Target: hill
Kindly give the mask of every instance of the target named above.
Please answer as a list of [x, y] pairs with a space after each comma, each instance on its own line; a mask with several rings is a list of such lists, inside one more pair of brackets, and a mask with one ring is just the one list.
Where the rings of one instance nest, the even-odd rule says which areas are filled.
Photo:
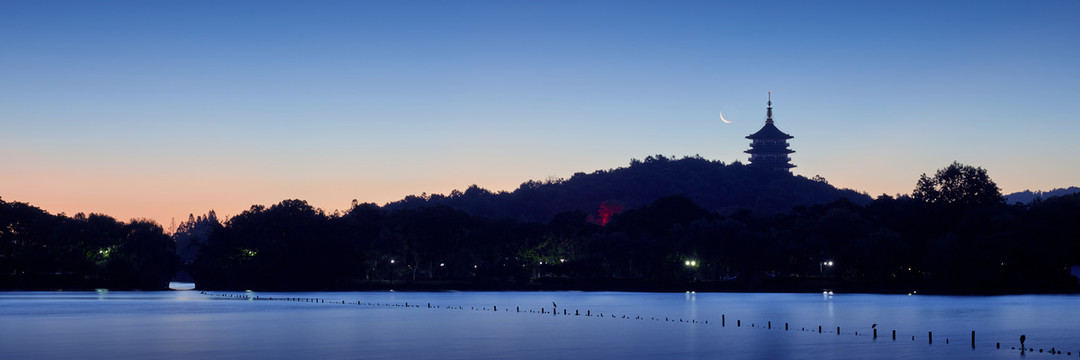
[[1027, 190], [1006, 195], [1005, 196], [1007, 203], [1012, 204], [1017, 203], [1028, 204], [1038, 200], [1044, 200], [1053, 197], [1062, 196], [1076, 193], [1080, 193], [1080, 187], [1071, 187], [1067, 188], [1059, 188], [1048, 191], [1035, 191]]
[[796, 206], [826, 203], [843, 198], [860, 205], [870, 203], [871, 197], [849, 189], [838, 189], [819, 178], [814, 180], [786, 173], [760, 172], [738, 162], [730, 164], [704, 159], [698, 156], [675, 159], [659, 155], [647, 157], [644, 161], [632, 160], [628, 167], [574, 174], [571, 178], [545, 181], [528, 181], [512, 192], [492, 192], [474, 185], [463, 192], [456, 190], [447, 195], [438, 194], [408, 197], [385, 205], [389, 210], [422, 208], [428, 206], [445, 206], [465, 211], [471, 215], [492, 218], [510, 218], [541, 223], [549, 221], [555, 214], [570, 211], [580, 211], [589, 215], [592, 222], [604, 224], [614, 214], [626, 209], [639, 208], [665, 196], [683, 195], [705, 209], [723, 214], [745, 209], [764, 214], [786, 213]]

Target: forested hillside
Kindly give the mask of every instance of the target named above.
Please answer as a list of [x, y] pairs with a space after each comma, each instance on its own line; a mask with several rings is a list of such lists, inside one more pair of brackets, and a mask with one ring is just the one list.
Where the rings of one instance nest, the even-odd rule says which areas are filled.
[[99, 214], [53, 215], [26, 203], [4, 201], [0, 198], [0, 289], [79, 289], [96, 288], [157, 290], [167, 288], [168, 282], [180, 265], [174, 241], [165, 234], [161, 226], [149, 220], [132, 220], [125, 223], [108, 216]]
[[589, 215], [594, 222], [603, 223], [609, 220], [611, 215], [620, 211], [646, 205], [665, 196], [683, 195], [707, 210], [722, 213], [730, 213], [738, 209], [746, 209], [756, 213], [769, 214], [788, 212], [794, 207], [831, 202], [843, 198], [857, 204], [867, 204], [872, 198], [852, 190], [835, 188], [820, 178], [812, 179], [781, 172], [758, 172], [738, 162], [730, 164], [693, 157], [674, 159], [658, 155], [648, 157], [644, 161], [632, 160], [629, 167], [575, 174], [568, 179], [524, 182], [517, 190], [509, 192], [491, 192], [473, 185], [463, 192], [455, 191], [448, 195], [431, 195], [413, 196], [385, 205], [388, 210], [434, 206], [445, 206], [465, 211], [471, 215], [492, 218], [512, 218], [526, 221], [547, 222], [557, 213], [569, 211], [581, 211]]

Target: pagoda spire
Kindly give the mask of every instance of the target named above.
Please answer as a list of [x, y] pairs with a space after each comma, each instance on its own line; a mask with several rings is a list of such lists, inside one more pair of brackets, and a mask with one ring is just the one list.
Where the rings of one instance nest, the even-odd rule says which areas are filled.
[[771, 92], [772, 91], [768, 92], [767, 112], [767, 116], [766, 123], [769, 124], [773, 124], [772, 114], [771, 99]]
[[791, 162], [790, 154], [795, 152], [789, 148], [788, 140], [793, 138], [792, 136], [782, 132], [775, 126], [772, 114], [771, 92], [769, 92], [766, 124], [757, 132], [746, 137], [751, 140], [750, 149], [744, 152], [751, 155], [749, 159], [750, 166], [754, 168], [790, 172], [790, 168], [795, 167]]

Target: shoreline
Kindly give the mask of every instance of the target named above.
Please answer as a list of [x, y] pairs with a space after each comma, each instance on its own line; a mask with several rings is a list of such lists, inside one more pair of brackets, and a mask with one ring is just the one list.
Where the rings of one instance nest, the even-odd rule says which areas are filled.
[[359, 281], [343, 286], [300, 288], [210, 286], [201, 287], [192, 282], [179, 282], [183, 284], [194, 284], [189, 288], [174, 288], [168, 287], [148, 289], [122, 288], [118, 289], [69, 287], [61, 288], [3, 288], [0, 292], [38, 291], [44, 292], [92, 291], [219, 291], [242, 292], [246, 291], [269, 292], [354, 292], [377, 291], [426, 292], [454, 291], [529, 292], [562, 291], [649, 293], [819, 293], [828, 291], [834, 294], [915, 295], [958, 296], [1052, 295], [1067, 295], [1080, 294], [1080, 290], [1075, 289], [950, 289], [938, 287], [873, 287], [823, 283], [807, 283], [794, 286], [749, 286], [732, 283], [655, 284], [625, 281], [606, 282], [596, 281], [550, 281], [528, 284], [458, 281], [437, 281], [393, 282], [384, 281]]

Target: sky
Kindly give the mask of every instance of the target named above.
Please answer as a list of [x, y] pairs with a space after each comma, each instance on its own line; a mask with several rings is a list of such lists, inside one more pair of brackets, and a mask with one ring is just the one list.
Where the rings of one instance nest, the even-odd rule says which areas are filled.
[[165, 225], [213, 210], [220, 216], [234, 215], [252, 206], [300, 198], [328, 211], [348, 209], [353, 199], [381, 204], [419, 193], [445, 193], [474, 184], [492, 190], [513, 190], [524, 182], [627, 166], [631, 160], [658, 154], [747, 162], [748, 136], [764, 125], [766, 94], [771, 91], [777, 127], [790, 134], [796, 175], [825, 177], [832, 185], [878, 195], [910, 194], [919, 176], [958, 162], [985, 168], [1005, 193], [1080, 185], [1080, 109], [1080, 1], [511, 1], [60, 1], [0, 0], [0, 199], [30, 203], [53, 213], [104, 213], [120, 219], [149, 218]]

